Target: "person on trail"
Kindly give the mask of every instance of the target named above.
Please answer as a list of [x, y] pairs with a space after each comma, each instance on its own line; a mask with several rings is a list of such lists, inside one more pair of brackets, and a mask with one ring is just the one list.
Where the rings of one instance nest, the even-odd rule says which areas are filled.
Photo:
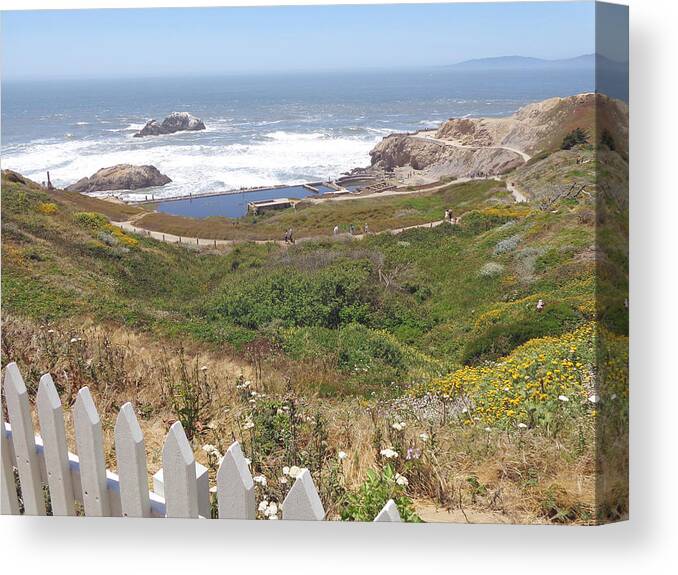
[[286, 230], [285, 234], [284, 232], [284, 241], [286, 244], [289, 243], [289, 230]]
[[335, 236], [339, 234], [339, 226], [337, 225], [336, 224], [333, 230], [333, 235], [335, 235]]
[[288, 239], [289, 243], [294, 244], [295, 244], [295, 241], [293, 235], [293, 229], [290, 227], [288, 230], [287, 235], [288, 233]]
[[349, 227], [349, 233], [352, 235], [356, 234], [355, 233], [355, 228], [354, 224], [351, 223]]
[[450, 214], [449, 209], [445, 209], [444, 214], [444, 220], [445, 222], [449, 222], [450, 220]]
[[536, 305], [536, 309], [539, 313], [540, 312], [542, 311], [544, 307], [544, 303], [543, 299], [539, 299]]
[[367, 223], [365, 223], [364, 226], [364, 235], [368, 235], [369, 233], [369, 227]]

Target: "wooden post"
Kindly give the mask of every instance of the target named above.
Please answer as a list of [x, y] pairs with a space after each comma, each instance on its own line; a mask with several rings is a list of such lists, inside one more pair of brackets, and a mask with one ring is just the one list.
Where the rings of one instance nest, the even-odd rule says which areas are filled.
[[41, 377], [38, 389], [36, 401], [44, 450], [44, 457], [53, 515], [58, 516], [75, 516], [74, 499], [74, 494], [72, 482], [62, 405], [56, 388], [50, 374], [46, 374]]
[[131, 403], [127, 402], [123, 405], [118, 414], [114, 431], [116, 456], [117, 460], [120, 485], [121, 507], [123, 517], [150, 517], [151, 513], [150, 501], [148, 489], [148, 479], [145, 447], [143, 434], [137, 420]]
[[162, 452], [163, 466], [164, 492], [165, 496], [167, 517], [188, 518], [198, 518], [198, 506], [197, 487], [194, 455], [184, 431], [181, 422], [177, 421], [171, 427], [166, 437]]
[[4, 387], [8, 413], [12, 429], [12, 441], [16, 457], [16, 465], [18, 470], [21, 488], [21, 494], [24, 505], [25, 515], [46, 515], [46, 508], [43, 493], [40, 469], [35, 443], [35, 438], [30, 411], [28, 393], [24, 382], [16, 363], [12, 362], [5, 367]]
[[80, 464], [80, 473], [82, 489], [82, 495], [86, 516], [93, 516], [102, 517], [110, 515], [110, 504], [107, 486], [106, 470], [103, 447], [103, 437], [100, 419], [88, 387], [83, 387], [78, 392], [74, 408], [74, 423], [77, 447]]
[[229, 448], [220, 464], [217, 476], [217, 489], [219, 513], [219, 519], [256, 519], [256, 505], [253, 479], [239, 443], [235, 441]]

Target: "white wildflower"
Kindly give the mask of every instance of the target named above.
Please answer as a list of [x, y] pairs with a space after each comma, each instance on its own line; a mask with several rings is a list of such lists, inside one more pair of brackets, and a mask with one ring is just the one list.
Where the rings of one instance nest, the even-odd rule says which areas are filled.
[[340, 460], [344, 460], [348, 457], [347, 456], [346, 452], [342, 451], [339, 451], [338, 454], [338, 459]]
[[267, 500], [263, 500], [259, 503], [258, 510], [262, 513], [266, 511], [268, 507], [268, 502]]
[[208, 370], [208, 367], [205, 365], [204, 365], [200, 367], [200, 371], [203, 371], [204, 372]]
[[517, 424], [517, 427], [521, 429], [527, 429], [528, 426], [522, 422]]
[[289, 470], [289, 476], [292, 478], [296, 479], [302, 473], [303, 469], [297, 466], [291, 466]]
[[263, 486], [265, 486], [267, 485], [267, 481], [266, 477], [262, 475], [258, 475], [258, 476], [253, 477], [253, 481]]
[[599, 402], [600, 400], [599, 396], [595, 394], [592, 395], [588, 397], [588, 399], [589, 402], [595, 404]]
[[406, 426], [407, 425], [403, 422], [397, 422], [392, 424], [392, 428], [398, 431], [402, 431]]
[[284, 466], [283, 469], [283, 474], [285, 475], [289, 475], [290, 473], [290, 467], [288, 466]]
[[395, 479], [397, 484], [403, 486], [407, 486], [409, 483], [408, 479], [404, 476], [398, 473], [396, 473]]
[[419, 435], [419, 438], [424, 442], [428, 441], [428, 440], [430, 437], [428, 433], [424, 432]]
[[483, 429], [487, 432], [491, 432], [492, 431], [491, 427], [486, 427]]
[[384, 457], [388, 459], [394, 458], [398, 457], [398, 453], [392, 449], [391, 448], [387, 448], [380, 451], [380, 454]]
[[558, 399], [562, 402], [569, 402], [569, 398], [567, 396], [563, 395], [559, 395]]
[[288, 480], [287, 479], [287, 478], [283, 476], [278, 479], [278, 480], [280, 484], [286, 484]]
[[251, 418], [248, 418], [243, 425], [243, 430], [248, 430], [254, 427], [254, 423]]

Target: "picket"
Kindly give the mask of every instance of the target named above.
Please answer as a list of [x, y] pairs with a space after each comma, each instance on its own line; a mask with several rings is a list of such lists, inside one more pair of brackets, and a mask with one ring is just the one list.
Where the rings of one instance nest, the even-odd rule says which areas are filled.
[[283, 502], [283, 520], [309, 520], [322, 521], [325, 517], [325, 511], [316, 489], [312, 478], [308, 469], [304, 469], [297, 477], [292, 487]]
[[[102, 424], [89, 390], [86, 386], [78, 391], [72, 415], [78, 455], [68, 452], [62, 404], [52, 378], [47, 374], [41, 378], [35, 401], [43, 437], [34, 435], [27, 389], [16, 365], [12, 363], [6, 367], [4, 386], [10, 420], [0, 428], [2, 463], [0, 511], [4, 514], [20, 514], [22, 501], [25, 514], [46, 514], [43, 485], [49, 486], [54, 515], [75, 515], [75, 502], [83, 503], [86, 516], [174, 517], [179, 518], [211, 517], [208, 469], [196, 462], [193, 451], [180, 422], [174, 422], [166, 436], [162, 453], [163, 468], [153, 476], [154, 491], [148, 491], [148, 476], [144, 438], [131, 402], [124, 404], [117, 416], [114, 432], [115, 449], [119, 475], [107, 470], [105, 466]], [[227, 451], [217, 471], [217, 487], [218, 517], [224, 519], [256, 519], [255, 483], [239, 442], [234, 442]], [[309, 470], [303, 468], [282, 503], [282, 518], [288, 520], [324, 520], [326, 514]], [[389, 500], [374, 521], [397, 522], [402, 520], [393, 501]], [[15, 480], [15, 468], [19, 475], [20, 497]]]
[[120, 483], [121, 508], [122, 516], [137, 517], [151, 517], [151, 508], [148, 487], [148, 474], [144, 438], [133, 409], [132, 404], [128, 402], [123, 405], [118, 414], [114, 431], [115, 447]]
[[197, 518], [199, 514], [198, 507], [197, 487], [194, 455], [184, 431], [181, 422], [177, 421], [171, 426], [164, 443], [162, 455], [163, 467], [164, 491], [167, 517], [184, 518]]
[[78, 392], [74, 408], [74, 423], [77, 449], [80, 462], [80, 476], [85, 515], [101, 517], [110, 515], [110, 503], [107, 485], [106, 470], [103, 447], [103, 439], [100, 419], [88, 387], [83, 387]]
[[14, 515], [19, 514], [19, 506], [14, 475], [14, 469], [11, 453], [11, 445], [8, 439], [4, 420], [0, 432], [0, 447], [1, 465], [0, 488], [0, 514], [5, 515]]
[[217, 478], [218, 515], [220, 519], [256, 519], [256, 505], [253, 479], [239, 443], [235, 441], [227, 451], [218, 469]]
[[24, 508], [27, 515], [46, 515], [46, 509], [38, 459], [35, 449], [33, 426], [30, 411], [28, 392], [16, 363], [12, 362], [6, 366], [4, 382], [5, 396], [9, 418], [13, 431], [12, 437]]
[[389, 499], [380, 512], [374, 520], [374, 522], [401, 522], [402, 520], [396, 504], [392, 499]]
[[[209, 518], [211, 514], [211, 500], [209, 484], [209, 471], [207, 468], [196, 461], [195, 463], [196, 477], [196, 484], [198, 496], [198, 508], [199, 516]], [[153, 476], [153, 489], [159, 496], [164, 497], [164, 487], [163, 470], [161, 467]]]
[[60, 516], [71, 516], [75, 515], [74, 496], [68, 453], [63, 412], [58, 392], [50, 375], [46, 374], [41, 377], [37, 394], [36, 403], [44, 449], [44, 458], [53, 515]]

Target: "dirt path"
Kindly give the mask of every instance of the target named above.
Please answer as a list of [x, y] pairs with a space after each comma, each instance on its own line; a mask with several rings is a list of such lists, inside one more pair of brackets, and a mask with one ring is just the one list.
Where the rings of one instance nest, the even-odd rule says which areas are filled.
[[514, 183], [506, 181], [506, 186], [507, 190], [512, 194], [517, 204], [518, 203], [527, 203], [528, 199], [526, 195], [518, 190]]
[[[229, 246], [237, 244], [250, 242], [259, 244], [274, 243], [285, 247], [291, 245], [281, 240], [275, 240], [231, 239], [227, 240], [221, 239], [210, 239], [182, 236], [145, 229], [134, 225], [136, 219], [123, 222], [110, 222], [115, 226], [119, 227], [125, 231], [169, 243], [176, 243], [186, 245], [194, 245], [200, 247], [208, 247]], [[440, 220], [398, 228], [376, 231], [368, 235], [376, 235], [388, 233], [396, 235], [405, 231], [418, 228], [432, 228], [443, 224], [445, 220]], [[365, 238], [366, 234], [355, 234], [341, 233], [334, 236], [326, 235], [303, 237], [295, 241], [299, 243], [331, 237], [338, 239], [352, 239], [359, 240]]]
[[430, 136], [420, 135], [412, 135], [411, 138], [424, 141], [436, 143], [441, 145], [461, 148], [470, 149], [503, 149], [514, 153], [520, 155], [525, 162], [529, 161], [532, 157], [530, 155], [522, 151], [512, 147], [499, 145], [481, 146], [465, 145], [453, 140], [446, 140]]

